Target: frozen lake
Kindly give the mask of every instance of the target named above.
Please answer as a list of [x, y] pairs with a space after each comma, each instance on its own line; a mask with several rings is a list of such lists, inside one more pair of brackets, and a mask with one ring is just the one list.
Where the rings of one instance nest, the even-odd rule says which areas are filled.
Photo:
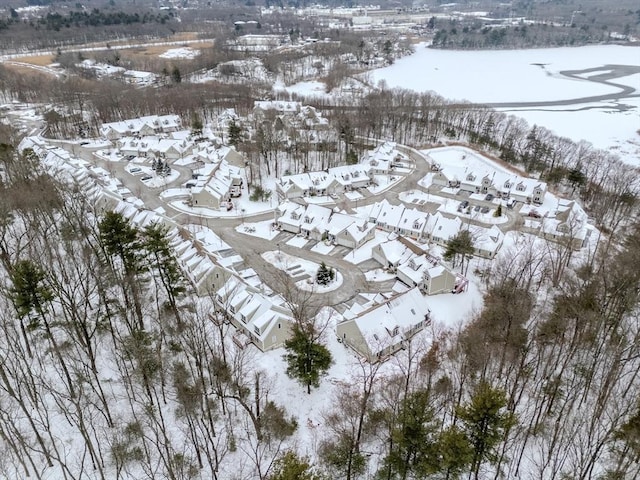
[[613, 151], [630, 164], [640, 165], [640, 75], [640, 47], [615, 46], [611, 45], [520, 50], [476, 51], [455, 51], [430, 49], [420, 44], [413, 55], [398, 60], [394, 65], [370, 72], [374, 83], [385, 82], [388, 87], [400, 87], [424, 92], [433, 91], [447, 98], [491, 105], [499, 110], [519, 115], [532, 124], [542, 125], [560, 135], [576, 140], [585, 139], [597, 147]]

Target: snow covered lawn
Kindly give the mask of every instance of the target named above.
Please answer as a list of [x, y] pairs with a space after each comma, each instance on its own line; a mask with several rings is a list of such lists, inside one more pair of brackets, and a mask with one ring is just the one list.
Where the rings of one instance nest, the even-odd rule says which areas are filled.
[[186, 188], [170, 188], [163, 191], [159, 194], [160, 198], [165, 199], [180, 197], [190, 197], [190, 189]]
[[345, 260], [356, 265], [372, 258], [372, 248], [381, 243], [388, 240], [393, 234], [377, 230], [375, 232], [375, 238], [366, 243], [359, 248], [352, 251], [344, 256], [344, 260]]
[[251, 223], [246, 222], [242, 225], [237, 226], [235, 229], [237, 232], [269, 240], [273, 240], [277, 236], [279, 232], [278, 230], [273, 228], [273, 220], [268, 220], [266, 221]]
[[334, 245], [330, 244], [326, 244], [326, 243], [322, 241], [320, 242], [319, 242], [313, 247], [311, 249], [312, 252], [328, 255], [335, 247]]
[[193, 59], [201, 54], [200, 50], [195, 50], [189, 47], [183, 47], [177, 48], [170, 49], [163, 53], [159, 55], [160, 58], [171, 59]]
[[335, 279], [326, 286], [319, 285], [314, 282], [315, 278], [320, 265], [314, 262], [290, 255], [283, 252], [269, 251], [263, 253], [262, 256], [266, 261], [272, 264], [277, 268], [284, 271], [296, 282], [296, 286], [303, 290], [312, 291], [316, 293], [326, 293], [337, 289], [343, 284], [343, 277], [339, 272], [335, 271]]
[[396, 276], [395, 274], [387, 272], [380, 268], [369, 271], [365, 273], [365, 277], [367, 281], [376, 282], [381, 282], [394, 279]]
[[344, 192], [344, 196], [350, 200], [358, 200], [364, 198], [359, 192], [355, 191]]

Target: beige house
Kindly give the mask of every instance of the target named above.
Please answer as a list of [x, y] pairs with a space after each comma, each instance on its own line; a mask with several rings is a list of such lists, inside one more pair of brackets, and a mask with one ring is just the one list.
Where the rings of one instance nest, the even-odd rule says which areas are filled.
[[370, 362], [374, 362], [384, 360], [406, 346], [407, 342], [417, 333], [431, 323], [430, 311], [420, 290], [416, 287], [408, 291], [388, 298], [379, 299], [379, 304], [375, 299], [364, 306], [356, 305], [345, 312], [343, 321], [338, 323], [336, 329], [338, 340], [354, 350]]
[[262, 351], [266, 351], [282, 347], [290, 335], [293, 322], [290, 311], [286, 306], [283, 298], [278, 295], [268, 296], [263, 293], [257, 288], [250, 285], [237, 276], [233, 276], [217, 291], [215, 301], [218, 307], [227, 313], [227, 317], [237, 330], [233, 338], [236, 344], [243, 347], [248, 343], [252, 343]]
[[399, 266], [396, 270], [396, 275], [398, 279], [409, 286], [416, 287], [428, 295], [432, 295], [444, 293], [451, 293], [456, 285], [456, 275], [437, 259], [427, 254], [412, 256], [409, 261]]
[[222, 160], [211, 173], [209, 177], [203, 181], [199, 181], [195, 186], [191, 188], [191, 199], [193, 207], [203, 207], [215, 209], [219, 209], [229, 204], [231, 198], [237, 197], [241, 196], [244, 183], [243, 176], [243, 172], [241, 168], [229, 165], [227, 161]]

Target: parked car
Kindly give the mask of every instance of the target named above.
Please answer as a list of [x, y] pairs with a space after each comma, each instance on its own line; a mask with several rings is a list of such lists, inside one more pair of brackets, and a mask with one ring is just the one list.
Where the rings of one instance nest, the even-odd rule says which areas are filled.
[[481, 213], [485, 214], [489, 212], [490, 209], [489, 208], [485, 206], [486, 207], [482, 207], [481, 212]]
[[509, 199], [506, 203], [507, 208], [512, 209], [515, 205], [516, 201], [513, 199]]
[[528, 216], [534, 218], [542, 218], [541, 214], [538, 212], [534, 210], [530, 210], [532, 211], [529, 211]]
[[474, 207], [474, 211], [477, 212], [479, 212], [481, 210], [481, 206], [478, 205]]
[[134, 167], [129, 169], [129, 173], [134, 174], [138, 174], [143, 171], [142, 170], [142, 169], [138, 167]]
[[462, 201], [460, 205], [462, 207], [460, 208], [464, 208], [468, 207], [469, 203], [466, 199], [465, 201]]
[[151, 175], [147, 174], [146, 174], [141, 177], [141, 181], [145, 181], [149, 180], [153, 178]]
[[489, 193], [489, 194], [486, 195], [485, 200], [488, 201], [492, 201], [494, 199], [494, 195]]

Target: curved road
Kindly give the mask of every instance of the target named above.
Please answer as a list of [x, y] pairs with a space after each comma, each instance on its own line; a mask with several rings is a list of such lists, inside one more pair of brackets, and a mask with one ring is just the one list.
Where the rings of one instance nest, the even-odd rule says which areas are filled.
[[[236, 217], [224, 217], [222, 218], [210, 218], [207, 224], [222, 240], [228, 244], [242, 256], [246, 264], [255, 270], [265, 284], [275, 291], [280, 291], [282, 273], [261, 257], [262, 253], [274, 250], [274, 241], [240, 233], [235, 228], [243, 223], [243, 219]], [[374, 291], [388, 291], [394, 282], [368, 282], [362, 270], [358, 266], [340, 258], [290, 246], [281, 241], [279, 249], [292, 256], [301, 257], [317, 263], [322, 262], [342, 273], [344, 280], [340, 288], [331, 292], [316, 294], [319, 302], [323, 305], [338, 305], [354, 298], [359, 292]], [[92, 149], [71, 142], [48, 140], [58, 144], [74, 155], [108, 171], [144, 202], [146, 208], [154, 210], [161, 206], [167, 212], [166, 216], [179, 224], [194, 223], [195, 216], [177, 210], [162, 200], [158, 194], [158, 188], [150, 188], [140, 181], [140, 177], [132, 175], [125, 170], [127, 161], [114, 162], [105, 160], [96, 155]], [[338, 203], [341, 208], [347, 210], [372, 204], [385, 198], [392, 203], [399, 203], [399, 195], [409, 190], [424, 190], [417, 182], [431, 171], [431, 165], [427, 157], [419, 151], [409, 147], [398, 145], [398, 149], [409, 158], [411, 173], [401, 174], [404, 178], [384, 191], [366, 196], [364, 199], [350, 200], [346, 198]], [[171, 166], [180, 173], [179, 177], [166, 185], [166, 189], [179, 186], [191, 178], [191, 169], [186, 166]], [[249, 219], [253, 222], [269, 220], [273, 218], [273, 211], [251, 215], [244, 214], [244, 219]], [[509, 229], [516, 221], [518, 215], [508, 210], [509, 222], [502, 225], [503, 229]], [[491, 206], [490, 202], [472, 201], [473, 204]], [[410, 205], [426, 211], [425, 207]], [[457, 197], [437, 192], [443, 196]]]

